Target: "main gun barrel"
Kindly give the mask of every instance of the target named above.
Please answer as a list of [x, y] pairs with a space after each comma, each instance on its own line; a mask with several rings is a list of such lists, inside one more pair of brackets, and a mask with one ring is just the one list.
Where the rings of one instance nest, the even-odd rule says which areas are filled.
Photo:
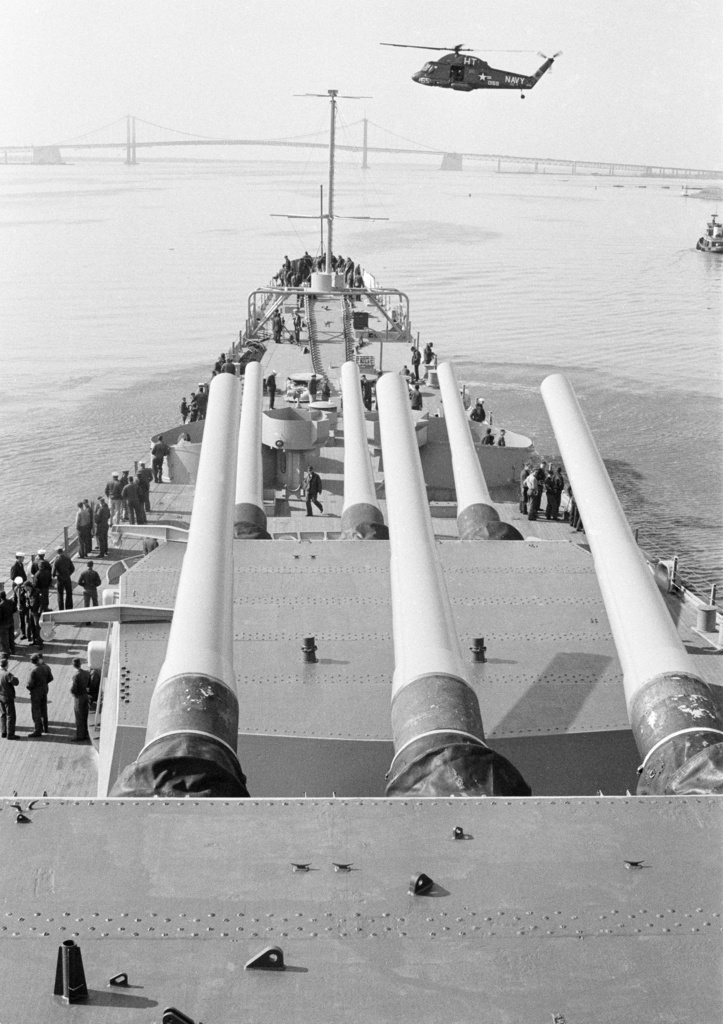
[[541, 391], [581, 515], [622, 669], [628, 716], [643, 763], [639, 793], [723, 791], [723, 723], [707, 683], [697, 674], [644, 558], [637, 545], [571, 385], [563, 375], [552, 375], [543, 382]]
[[269, 539], [266, 516], [263, 505], [262, 426], [263, 398], [263, 374], [261, 364], [253, 361], [245, 366], [243, 396], [238, 441], [234, 518], [234, 534], [247, 539]]
[[367, 441], [366, 424], [362, 399], [359, 370], [355, 362], [347, 361], [341, 367], [341, 382], [343, 403], [344, 453], [344, 502], [340, 525], [343, 539], [387, 539], [388, 533], [376, 494], [376, 490]]
[[490, 495], [476, 451], [468, 419], [465, 413], [453, 364], [449, 362], [442, 362], [438, 367], [438, 376], [451, 452], [457, 502], [457, 520], [459, 537], [463, 540], [487, 539], [522, 540], [522, 536], [517, 529], [508, 524], [501, 522], [497, 510], [493, 507]]
[[399, 375], [387, 374], [378, 381], [377, 388], [390, 539], [392, 608], [395, 664], [392, 688], [392, 728], [395, 751], [387, 794], [462, 795], [529, 794], [529, 789], [514, 768], [486, 745], [478, 699], [467, 679], [442, 570], [435, 549], [435, 541], [419, 454], [409, 409], [407, 385]]
[[158, 795], [249, 796], [237, 757], [238, 711], [233, 662], [233, 547], [234, 501], [239, 414], [240, 382], [234, 375], [221, 374], [212, 380], [190, 525], [166, 653], [151, 700], [144, 747], [136, 761], [118, 778], [113, 795], [153, 796]]

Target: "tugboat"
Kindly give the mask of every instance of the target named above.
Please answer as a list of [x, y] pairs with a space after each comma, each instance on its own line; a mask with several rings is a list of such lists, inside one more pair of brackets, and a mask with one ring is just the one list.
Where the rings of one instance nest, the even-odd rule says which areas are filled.
[[714, 213], [710, 221], [707, 223], [706, 234], [698, 239], [696, 247], [698, 250], [720, 254], [723, 253], [723, 225], [717, 219], [717, 214]]

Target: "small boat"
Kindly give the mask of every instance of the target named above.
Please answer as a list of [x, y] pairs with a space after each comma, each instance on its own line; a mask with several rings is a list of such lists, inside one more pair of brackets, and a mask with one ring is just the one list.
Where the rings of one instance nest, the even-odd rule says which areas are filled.
[[717, 220], [717, 216], [715, 212], [706, 227], [706, 234], [698, 239], [696, 247], [699, 250], [716, 253], [723, 253], [723, 224]]

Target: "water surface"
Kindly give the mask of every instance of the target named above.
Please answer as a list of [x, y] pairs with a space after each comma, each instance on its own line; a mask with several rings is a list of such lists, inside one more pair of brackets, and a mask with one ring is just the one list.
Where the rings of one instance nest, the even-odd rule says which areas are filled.
[[[410, 298], [414, 328], [483, 395], [497, 422], [532, 435], [541, 453], [558, 454], [538, 389], [546, 373], [562, 371], [570, 376], [632, 525], [639, 528], [643, 544], [715, 579], [723, 580], [721, 449], [721, 259], [694, 250], [711, 205], [682, 197], [680, 184], [639, 179], [491, 173], [479, 167], [446, 173], [428, 165], [381, 164], [364, 172], [348, 161], [338, 167], [337, 215], [389, 217], [372, 222], [336, 220], [335, 250], [362, 263], [383, 285], [400, 287]], [[158, 161], [130, 167], [110, 162], [51, 167], [0, 167], [0, 396], [3, 424], [0, 454], [0, 558], [47, 543], [73, 520], [76, 500], [100, 494], [109, 473], [143, 456], [151, 433], [178, 422], [177, 408], [244, 324], [247, 292], [266, 282], [285, 256], [317, 251], [319, 232], [313, 221], [271, 219], [271, 213], [317, 213], [324, 164]]]

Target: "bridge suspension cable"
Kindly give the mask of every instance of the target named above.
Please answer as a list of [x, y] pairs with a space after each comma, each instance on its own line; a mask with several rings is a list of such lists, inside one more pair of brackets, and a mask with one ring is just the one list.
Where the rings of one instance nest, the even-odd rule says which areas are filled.
[[369, 119], [368, 123], [383, 132], [401, 140], [420, 147], [422, 149], [436, 153], [441, 152], [440, 147], [434, 147], [428, 146], [415, 140], [408, 139], [408, 138], [383, 127], [370, 120]]
[[66, 145], [79, 140], [98, 133], [125, 121], [125, 116], [123, 116], [105, 125], [82, 134], [61, 141], [56, 145]]
[[[136, 116], [136, 122], [176, 134], [195, 139], [205, 139], [211, 141], [217, 141], [219, 136], [211, 136], [194, 133], [186, 132], [157, 124]], [[279, 138], [274, 141], [292, 141], [298, 139], [312, 138], [323, 134], [323, 128], [317, 132]]]

